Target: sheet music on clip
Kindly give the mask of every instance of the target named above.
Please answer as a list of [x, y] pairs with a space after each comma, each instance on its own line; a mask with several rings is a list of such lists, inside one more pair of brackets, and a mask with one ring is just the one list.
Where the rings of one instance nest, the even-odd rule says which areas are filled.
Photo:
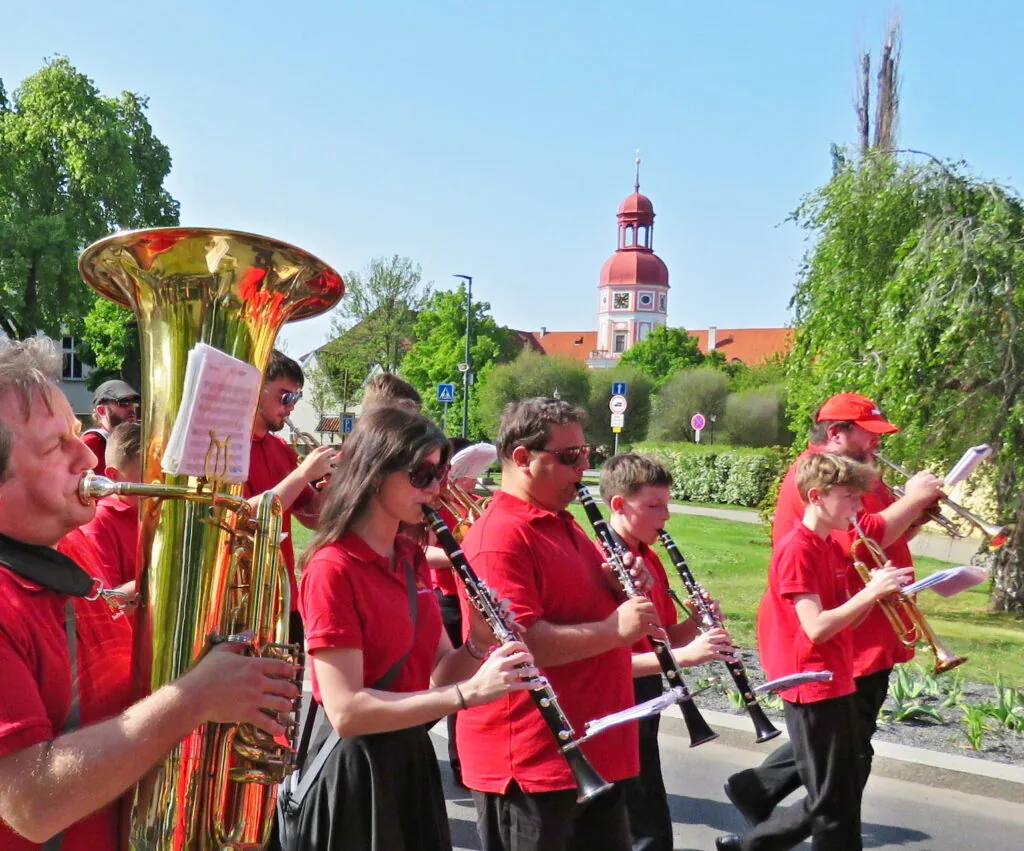
[[[182, 400], [161, 464], [165, 472], [178, 475], [201, 476], [209, 474], [233, 483], [244, 482], [248, 476], [253, 416], [262, 380], [262, 374], [256, 367], [204, 343], [199, 343], [189, 352], [184, 383]], [[211, 453], [211, 431], [219, 442], [228, 441], [226, 466]]]
[[943, 480], [946, 488], [951, 488], [968, 477], [979, 463], [987, 458], [993, 452], [989, 444], [981, 444], [968, 449], [950, 470]]
[[949, 597], [975, 586], [987, 580], [990, 575], [988, 570], [979, 566], [965, 565], [943, 569], [936, 572], [903, 588], [903, 593], [908, 595], [917, 593], [923, 590], [930, 589], [944, 597]]
[[606, 730], [627, 722], [642, 719], [661, 712], [680, 702], [684, 694], [683, 689], [677, 686], [660, 695], [636, 705], [601, 718], [586, 722], [585, 727], [585, 734], [588, 738]]

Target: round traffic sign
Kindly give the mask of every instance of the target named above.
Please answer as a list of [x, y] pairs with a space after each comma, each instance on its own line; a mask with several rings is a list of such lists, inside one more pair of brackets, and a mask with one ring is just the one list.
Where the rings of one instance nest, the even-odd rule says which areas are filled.
[[700, 431], [704, 429], [706, 425], [706, 420], [703, 414], [697, 413], [691, 417], [690, 423], [691, 427], [694, 431]]
[[628, 407], [628, 402], [626, 397], [621, 395], [613, 395], [609, 401], [609, 410], [614, 414], [624, 414]]

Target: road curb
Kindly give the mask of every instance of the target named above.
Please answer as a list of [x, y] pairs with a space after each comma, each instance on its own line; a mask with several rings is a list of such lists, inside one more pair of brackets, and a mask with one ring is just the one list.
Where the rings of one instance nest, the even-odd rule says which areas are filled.
[[[972, 757], [950, 754], [877, 740], [872, 741], [875, 752], [871, 775], [907, 781], [942, 789], [951, 789], [1017, 803], [1024, 801], [1024, 767]], [[760, 745], [755, 742], [752, 724], [746, 715], [733, 715], [718, 711], [701, 709], [702, 716], [719, 735], [715, 743], [767, 755], [788, 738], [784, 725], [780, 724], [783, 733], [774, 740]], [[673, 706], [662, 713], [661, 732], [686, 738], [687, 732], [678, 706]]]

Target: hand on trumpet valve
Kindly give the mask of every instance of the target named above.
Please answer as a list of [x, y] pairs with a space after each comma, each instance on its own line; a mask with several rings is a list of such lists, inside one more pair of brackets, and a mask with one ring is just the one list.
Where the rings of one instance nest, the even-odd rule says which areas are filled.
[[942, 490], [944, 482], [941, 478], [932, 473], [922, 470], [909, 477], [904, 486], [903, 498], [919, 506], [924, 510], [934, 505], [945, 495]]
[[299, 466], [300, 471], [307, 482], [316, 486], [331, 475], [338, 461], [338, 449], [328, 445], [315, 448], [308, 453]]
[[877, 600], [901, 592], [903, 587], [913, 581], [913, 567], [898, 568], [893, 566], [891, 561], [887, 561], [884, 566], [871, 572], [871, 579], [865, 587], [873, 598]]

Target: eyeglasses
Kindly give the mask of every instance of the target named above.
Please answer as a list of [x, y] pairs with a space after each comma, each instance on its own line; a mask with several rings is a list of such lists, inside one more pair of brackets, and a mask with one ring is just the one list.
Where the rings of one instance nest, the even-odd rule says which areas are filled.
[[408, 471], [409, 479], [412, 486], [417, 489], [424, 489], [428, 487], [435, 481], [442, 482], [448, 474], [449, 470], [449, 464], [437, 464], [432, 462], [424, 461], [414, 468]]
[[131, 397], [130, 398], [120, 399], [109, 399], [103, 400], [102, 404], [113, 405], [126, 408], [129, 407], [137, 407], [140, 403], [140, 398]]
[[296, 404], [303, 396], [302, 391], [281, 391], [279, 400], [281, 405], [287, 407]]
[[573, 466], [578, 463], [579, 459], [583, 455], [589, 456], [591, 449], [590, 445], [584, 444], [576, 446], [566, 447], [559, 449], [535, 449], [532, 451], [542, 452], [555, 455], [556, 459], [558, 463], [566, 466]]

